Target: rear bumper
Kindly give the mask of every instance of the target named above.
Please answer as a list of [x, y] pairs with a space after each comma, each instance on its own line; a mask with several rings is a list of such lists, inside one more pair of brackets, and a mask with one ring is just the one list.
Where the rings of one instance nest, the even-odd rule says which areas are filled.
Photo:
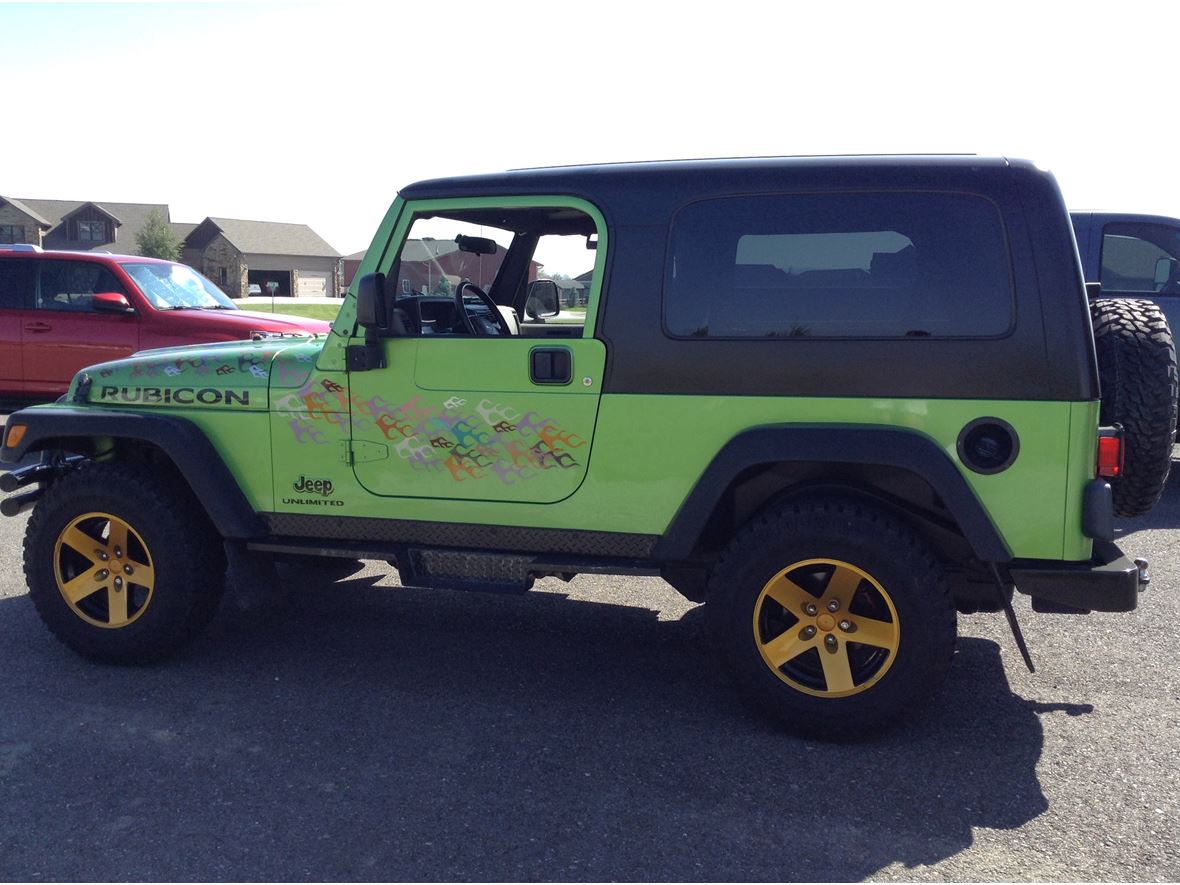
[[1111, 541], [1094, 540], [1093, 555], [1089, 562], [1069, 563], [1057, 562], [1015, 561], [1009, 565], [1009, 572], [1017, 590], [1032, 597], [1034, 609], [1118, 612], [1133, 611], [1136, 607], [1141, 588], [1139, 567]]

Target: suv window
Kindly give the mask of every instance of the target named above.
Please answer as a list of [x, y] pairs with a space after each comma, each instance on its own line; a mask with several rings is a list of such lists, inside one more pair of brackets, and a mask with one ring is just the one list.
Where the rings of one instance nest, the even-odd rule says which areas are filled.
[[1180, 294], [1180, 230], [1160, 224], [1118, 222], [1104, 226], [1101, 260], [1100, 282], [1104, 290], [1149, 293]]
[[846, 193], [758, 196], [715, 199], [689, 205], [675, 217], [665, 289], [665, 327], [673, 337], [985, 337], [1007, 334], [1013, 321], [1013, 301], [1006, 242], [997, 208], [986, 199], [968, 195], [931, 193]]
[[20, 259], [0, 260], [0, 309], [28, 309], [31, 301], [30, 295], [31, 289], [30, 283], [32, 278], [32, 261]]
[[46, 260], [40, 262], [36, 308], [61, 311], [93, 311], [93, 295], [100, 292], [123, 292], [123, 288], [107, 268], [95, 262]]

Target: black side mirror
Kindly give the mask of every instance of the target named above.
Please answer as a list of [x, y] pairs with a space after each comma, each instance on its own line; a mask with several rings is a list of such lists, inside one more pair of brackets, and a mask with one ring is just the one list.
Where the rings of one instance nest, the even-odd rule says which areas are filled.
[[534, 320], [545, 317], [554, 317], [560, 312], [560, 304], [557, 284], [552, 280], [543, 279], [531, 282], [528, 287], [526, 300], [525, 311], [527, 317]]
[[357, 320], [360, 326], [367, 330], [383, 331], [388, 325], [387, 307], [385, 293], [385, 275], [381, 273], [371, 273], [362, 277], [358, 284], [357, 307]]
[[384, 351], [381, 340], [382, 332], [388, 328], [388, 312], [385, 294], [385, 274], [372, 273], [364, 276], [358, 281], [357, 298], [357, 322], [364, 330], [364, 345], [349, 345], [347, 355], [347, 363], [350, 371], [365, 371], [385, 367]]

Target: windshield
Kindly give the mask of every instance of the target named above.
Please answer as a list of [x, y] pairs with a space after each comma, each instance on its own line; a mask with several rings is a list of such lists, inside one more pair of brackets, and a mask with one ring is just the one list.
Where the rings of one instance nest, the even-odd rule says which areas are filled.
[[145, 263], [141, 264], [122, 264], [123, 268], [135, 282], [154, 307], [161, 309], [237, 309], [236, 305], [212, 282], [191, 268], [182, 264]]

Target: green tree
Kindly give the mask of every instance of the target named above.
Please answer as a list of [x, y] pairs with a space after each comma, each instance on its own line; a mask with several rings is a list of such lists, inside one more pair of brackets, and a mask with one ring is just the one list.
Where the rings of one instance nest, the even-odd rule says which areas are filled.
[[136, 246], [140, 256], [157, 258], [174, 261], [179, 261], [182, 244], [157, 209], [152, 209], [145, 225], [136, 235]]

